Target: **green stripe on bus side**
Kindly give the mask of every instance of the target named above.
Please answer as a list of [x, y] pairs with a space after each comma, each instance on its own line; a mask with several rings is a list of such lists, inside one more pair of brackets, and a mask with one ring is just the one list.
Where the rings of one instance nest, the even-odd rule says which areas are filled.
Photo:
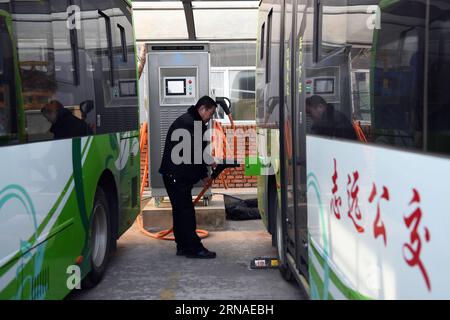
[[[28, 239], [28, 243], [34, 243], [37, 239], [42, 233], [51, 219], [67, 193], [70, 186], [73, 181], [73, 173], [69, 179], [58, 198], [52, 207], [49, 211], [45, 218], [39, 226], [37, 230], [37, 234], [32, 236]], [[82, 154], [82, 158], [85, 153], [89, 151], [87, 148], [90, 141], [93, 140], [93, 137], [89, 137], [84, 148]], [[19, 252], [10, 259], [10, 261], [16, 260], [26, 253]], [[7, 268], [0, 273], [0, 277], [11, 269]], [[52, 234], [53, 230], [49, 233]], [[68, 199], [70, 197], [70, 196], [66, 198]], [[63, 208], [61, 211], [65, 210]]]
[[[330, 279], [336, 287], [347, 299], [351, 299], [351, 297], [348, 293], [348, 288], [340, 281], [331, 268], [329, 268], [329, 274]], [[325, 260], [324, 259], [319, 253], [312, 243], [310, 241], [311, 245], [311, 248], [314, 255], [322, 268], [324, 268], [325, 264]]]
[[[363, 295], [352, 289], [346, 286], [339, 278], [332, 269], [330, 266], [329, 271], [329, 275], [331, 280], [336, 287], [347, 299], [366, 300], [373, 300], [373, 299]], [[320, 254], [311, 241], [310, 242], [310, 246], [311, 250], [321, 266], [324, 267], [326, 263], [324, 259]]]
[[[33, 221], [33, 226], [36, 232], [37, 227], [36, 212], [31, 198], [26, 191], [22, 186], [13, 184], [8, 186], [2, 190], [0, 190], [0, 194], [9, 191], [9, 193], [0, 200], [0, 209], [7, 202], [11, 199], [17, 199], [23, 206], [27, 210]], [[14, 264], [10, 264], [11, 261], [15, 261], [28, 252], [31, 248], [31, 241], [21, 241], [20, 246], [16, 254], [5, 263], [2, 267], [3, 269], [0, 274], [0, 277], [12, 268]], [[4, 267], [9, 264], [9, 268]], [[35, 234], [31, 238], [33, 239]]]
[[[60, 195], [54, 205], [50, 210], [43, 222], [43, 223], [39, 226], [38, 231], [39, 236], [45, 228], [52, 217], [56, 210], [59, 206], [62, 200], [66, 194], [73, 180], [74, 175], [72, 174], [69, 179]], [[93, 137], [89, 137], [86, 141], [84, 148], [83, 149], [82, 156], [83, 158], [91, 141], [92, 141]]]
[[[324, 207], [322, 201], [319, 181], [314, 173], [310, 172], [307, 177], [307, 187], [308, 193], [311, 187], [314, 192], [318, 202], [319, 207], [320, 223], [320, 228], [322, 231], [322, 236], [323, 248], [325, 257], [329, 257], [330, 249], [328, 236], [329, 232], [329, 227], [327, 223], [327, 219], [325, 217]], [[330, 278], [329, 271], [330, 273], [329, 267], [330, 267], [327, 263], [323, 268], [324, 274], [324, 294], [323, 298], [326, 299], [329, 291], [329, 284]]]
[[62, 200], [68, 191], [72, 182], [73, 178], [73, 174], [72, 174], [65, 186], [62, 192], [57, 200], [46, 216], [46, 217], [39, 227], [38, 231], [39, 236], [43, 231], [53, 216], [60, 204], [61, 204]]
[[[39, 226], [37, 230], [36, 234], [34, 234], [29, 238], [27, 242], [30, 243], [34, 243], [42, 233], [49, 222], [50, 221], [68, 190], [72, 181], [73, 176], [71, 176], [65, 187], [63, 191], [43, 221]], [[10, 261], [15, 260], [19, 258], [33, 248], [28, 248], [30, 249], [25, 252], [20, 251], [10, 259]], [[1, 274], [0, 272], [0, 277], [9, 270], [9, 268], [4, 270]]]
[[[85, 200], [84, 189], [84, 185], [82, 171], [82, 163], [81, 142], [81, 138], [74, 138], [72, 141], [72, 152], [73, 170], [73, 174], [75, 186], [76, 197], [80, 215], [84, 227], [87, 232], [89, 224], [88, 220]], [[86, 237], [87, 233], [86, 231]]]
[[[309, 262], [309, 271], [313, 281], [316, 285], [318, 290], [319, 295], [318, 298], [322, 298], [320, 296], [320, 292], [323, 292], [324, 288], [324, 286], [323, 282], [314, 266], [313, 262], [310, 259]], [[327, 298], [329, 300], [335, 300], [331, 293], [329, 292], [328, 291]]]
[[[37, 233], [39, 237], [51, 219], [67, 193], [73, 180], [74, 175], [72, 174], [68, 180], [68, 181], [62, 191], [57, 200], [46, 216], [44, 220], [40, 225]], [[82, 156], [83, 157], [87, 150], [89, 142], [93, 139], [90, 136], [87, 140], [83, 149]], [[36, 239], [32, 239], [30, 241], [34, 240]]]
[[93, 138], [94, 137], [90, 136], [86, 139], [86, 141], [83, 147], [82, 154], [82, 158], [83, 158], [88, 146], [89, 146], [89, 142], [90, 144]]
[[320, 277], [315, 269], [311, 259], [309, 259], [309, 266], [308, 264], [310, 278], [312, 283], [310, 285], [312, 289], [314, 284], [316, 291], [315, 292], [312, 296], [313, 299], [320, 299], [320, 293], [323, 292], [323, 283]]
[[381, 10], [385, 9], [390, 6], [400, 1], [398, 0], [381, 0], [379, 4], [379, 6]]

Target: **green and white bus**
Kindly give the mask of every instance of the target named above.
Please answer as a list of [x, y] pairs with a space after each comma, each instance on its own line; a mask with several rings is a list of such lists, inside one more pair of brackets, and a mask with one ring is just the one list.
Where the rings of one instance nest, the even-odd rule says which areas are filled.
[[262, 0], [259, 7], [258, 26], [256, 92], [258, 143], [260, 174], [258, 182], [259, 208], [278, 249], [281, 275], [289, 280], [295, 278], [313, 299], [450, 299], [450, 278], [445, 270], [450, 261], [449, 206], [447, 202], [450, 169], [450, 1], [436, 0]]
[[[133, 222], [139, 211], [139, 131], [136, 62], [132, 17], [131, 2], [120, 0], [1, 0], [0, 5], [0, 299], [59, 299], [65, 297], [81, 278], [84, 286], [93, 286], [101, 280], [117, 239]], [[45, 116], [41, 108], [58, 105], [56, 119], [53, 126]], [[62, 113], [66, 118], [61, 123]]]

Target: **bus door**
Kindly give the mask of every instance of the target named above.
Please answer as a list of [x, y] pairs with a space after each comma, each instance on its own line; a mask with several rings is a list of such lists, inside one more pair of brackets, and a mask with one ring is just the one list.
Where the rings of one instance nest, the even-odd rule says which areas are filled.
[[292, 112], [293, 116], [292, 129], [294, 156], [294, 162], [293, 167], [295, 179], [295, 213], [296, 249], [295, 256], [298, 270], [308, 279], [308, 241], [306, 189], [306, 121], [304, 103], [305, 76], [304, 67], [304, 62], [312, 57], [307, 48], [311, 48], [311, 42], [305, 34], [306, 27], [308, 23], [312, 23], [308, 8], [312, 2], [308, 0], [298, 0], [295, 6], [294, 42], [292, 51], [293, 55], [293, 66], [295, 75], [292, 79], [293, 108]]
[[[296, 77], [293, 82], [294, 100], [294, 117], [293, 128], [295, 163], [295, 207], [297, 237], [296, 256], [297, 266], [303, 275], [308, 276], [308, 231], [307, 194], [308, 184], [306, 156], [307, 156], [306, 139], [307, 133], [311, 133], [312, 120], [306, 113], [306, 101], [313, 96], [318, 96], [347, 118], [352, 119], [350, 60], [351, 47], [340, 41], [340, 37], [329, 37], [329, 27], [322, 28], [324, 6], [329, 6], [334, 4], [328, 1], [298, 0], [296, 5], [295, 48], [294, 53]], [[317, 46], [320, 40], [321, 46]], [[322, 27], [318, 28], [320, 22]]]
[[282, 70], [284, 71], [283, 80], [283, 86], [284, 100], [282, 116], [282, 120], [283, 124], [282, 133], [283, 152], [284, 156], [283, 166], [280, 168], [284, 171], [281, 177], [284, 190], [284, 201], [285, 205], [284, 209], [286, 214], [284, 218], [286, 222], [286, 235], [287, 235], [286, 250], [295, 258], [296, 242], [296, 230], [295, 209], [296, 205], [295, 192], [295, 184], [294, 169], [295, 163], [294, 159], [293, 136], [293, 125], [294, 121], [293, 104], [292, 80], [293, 72], [292, 68], [293, 64], [293, 41], [294, 35], [293, 31], [294, 19], [293, 13], [294, 7], [294, 0], [286, 0], [284, 3], [284, 49], [284, 64]]

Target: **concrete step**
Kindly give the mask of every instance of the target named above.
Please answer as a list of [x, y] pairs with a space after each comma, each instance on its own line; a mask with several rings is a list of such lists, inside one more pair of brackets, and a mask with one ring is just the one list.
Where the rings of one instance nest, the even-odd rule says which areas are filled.
[[[213, 231], [220, 230], [224, 230], [225, 226], [225, 207], [222, 195], [213, 195], [212, 199], [208, 206], [204, 207], [202, 201], [195, 207], [197, 226], [200, 229], [205, 229]], [[165, 197], [163, 202], [160, 203], [159, 207], [155, 206], [153, 199], [146, 204], [143, 210], [143, 219], [144, 227], [151, 232], [156, 232], [162, 230], [171, 228], [173, 224], [172, 217], [172, 208], [168, 197]]]
[[257, 197], [257, 188], [227, 188], [229, 189], [221, 188], [215, 188], [212, 190], [213, 194], [224, 194], [239, 198], [244, 200], [249, 199], [256, 199]]

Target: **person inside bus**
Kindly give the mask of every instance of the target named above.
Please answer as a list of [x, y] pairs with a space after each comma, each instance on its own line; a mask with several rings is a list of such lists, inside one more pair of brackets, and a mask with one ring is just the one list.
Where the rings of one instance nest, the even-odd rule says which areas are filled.
[[[166, 137], [162, 160], [159, 172], [163, 177], [163, 181], [172, 206], [173, 220], [173, 230], [177, 247], [176, 255], [181, 256], [185, 256], [189, 258], [197, 258], [210, 259], [216, 257], [216, 253], [208, 250], [202, 245], [201, 240], [196, 232], [196, 223], [195, 210], [192, 200], [192, 190], [194, 185], [202, 179], [205, 186], [209, 181], [207, 165], [202, 157], [202, 164], [195, 164], [194, 160], [194, 152], [191, 153], [191, 161], [188, 163], [175, 164], [172, 158], [172, 150], [181, 141], [172, 141], [172, 135], [176, 129], [183, 129], [189, 132], [190, 136], [194, 138], [194, 127], [196, 122], [201, 123], [203, 135], [207, 129], [207, 124], [216, 112], [217, 105], [215, 101], [208, 96], [204, 96], [195, 105], [188, 108], [187, 112], [183, 114], [174, 121], [170, 127]], [[207, 145], [203, 142], [198, 151], [203, 152]], [[194, 146], [195, 141], [192, 141], [192, 151], [199, 146]]]
[[54, 135], [54, 139], [62, 139], [93, 134], [91, 129], [86, 122], [76, 117], [57, 100], [52, 100], [44, 106], [41, 110], [41, 112], [46, 119], [52, 124], [50, 131]]
[[327, 102], [321, 97], [317, 95], [314, 95], [306, 99], [306, 112], [312, 121], [311, 129], [308, 133], [319, 135], [353, 140], [357, 140], [357, 136], [352, 124], [348, 118], [341, 112], [335, 109], [333, 105]]

